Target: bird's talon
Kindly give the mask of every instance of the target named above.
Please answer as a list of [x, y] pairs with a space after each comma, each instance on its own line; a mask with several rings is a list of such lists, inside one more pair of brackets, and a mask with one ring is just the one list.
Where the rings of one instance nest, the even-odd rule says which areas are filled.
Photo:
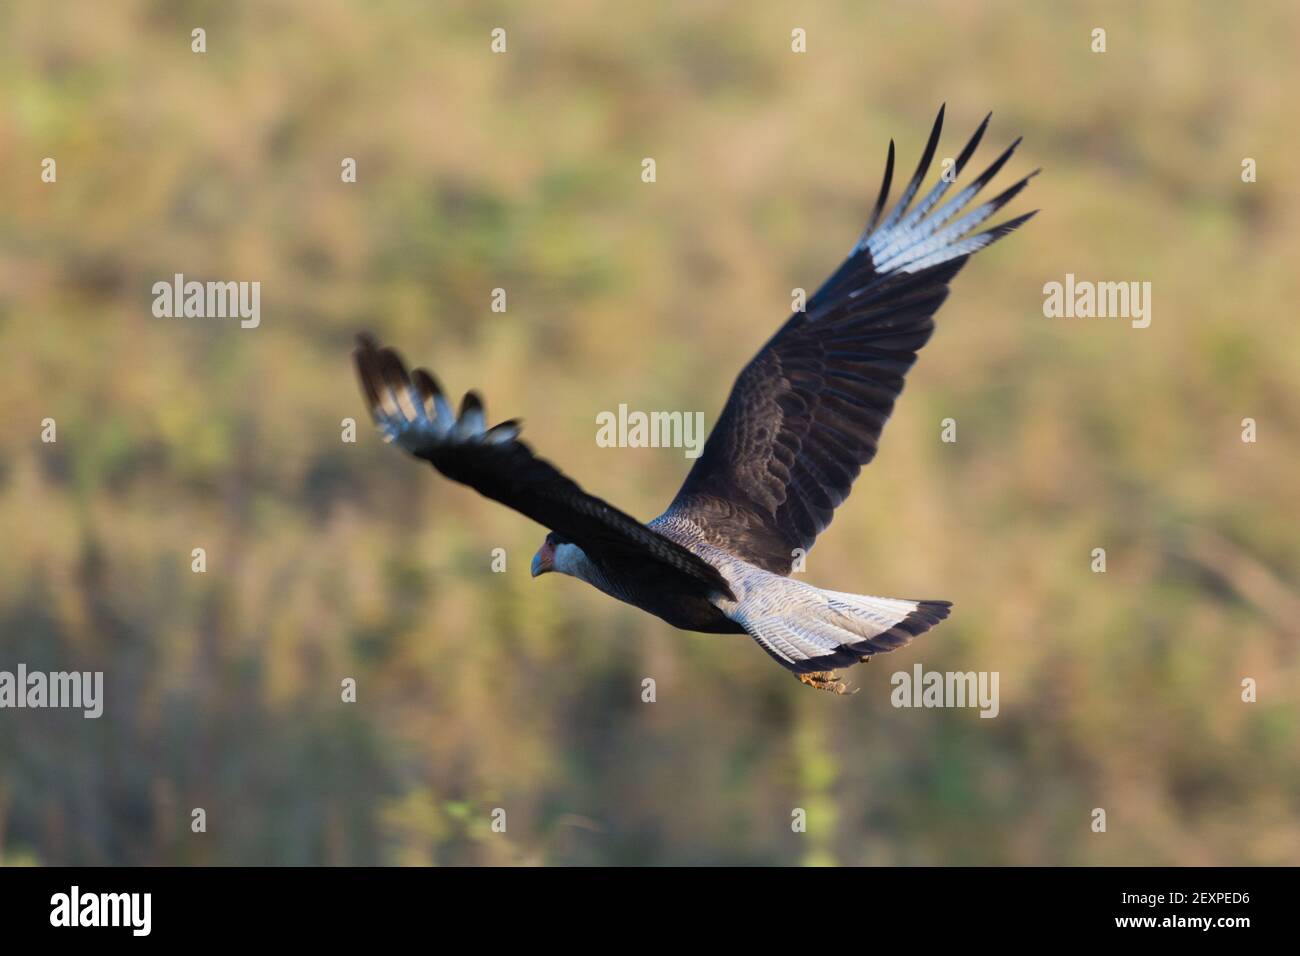
[[852, 694], [857, 693], [857, 689], [849, 691], [845, 682], [841, 680], [836, 672], [817, 672], [803, 673], [796, 675], [801, 682], [815, 689], [827, 691], [837, 695]]

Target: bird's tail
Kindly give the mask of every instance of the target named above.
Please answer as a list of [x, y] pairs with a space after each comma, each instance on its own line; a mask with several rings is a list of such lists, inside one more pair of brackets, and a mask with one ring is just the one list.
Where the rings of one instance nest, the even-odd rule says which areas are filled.
[[763, 586], [747, 593], [729, 616], [742, 625], [773, 658], [797, 674], [824, 672], [862, 662], [871, 656], [900, 648], [947, 617], [952, 603], [945, 601], [896, 599], [823, 590], [798, 581], [773, 575]]

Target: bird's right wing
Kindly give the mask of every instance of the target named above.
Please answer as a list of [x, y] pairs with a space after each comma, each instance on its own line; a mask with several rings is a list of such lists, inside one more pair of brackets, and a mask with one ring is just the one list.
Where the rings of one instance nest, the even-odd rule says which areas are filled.
[[797, 550], [807, 551], [847, 496], [862, 467], [874, 457], [881, 432], [902, 389], [905, 376], [934, 330], [933, 315], [948, 295], [948, 284], [973, 252], [988, 246], [1026, 221], [1032, 212], [983, 231], [974, 231], [1024, 188], [1029, 176], [967, 211], [965, 207], [1006, 163], [1016, 144], [1002, 153], [988, 169], [946, 203], [939, 202], [973, 154], [988, 123], [987, 117], [938, 184], [911, 206], [935, 153], [944, 116], [941, 108], [917, 171], [890, 212], [883, 219], [895, 158], [891, 141], [882, 189], [870, 224], [841, 266], [807, 302], [806, 311], [794, 314], [742, 371], [704, 449], [661, 521], [683, 520], [697, 528], [707, 542], [768, 571], [788, 575]]
[[474, 392], [467, 393], [457, 417], [433, 377], [423, 368], [409, 374], [396, 352], [360, 335], [353, 359], [370, 412], [384, 439], [433, 464], [441, 473], [523, 514], [574, 542], [595, 562], [630, 564], [676, 577], [674, 584], [707, 597], [712, 591], [731, 597], [730, 587], [717, 569], [686, 549], [600, 499], [589, 494], [518, 439], [520, 424], [512, 419], [487, 429], [482, 403]]

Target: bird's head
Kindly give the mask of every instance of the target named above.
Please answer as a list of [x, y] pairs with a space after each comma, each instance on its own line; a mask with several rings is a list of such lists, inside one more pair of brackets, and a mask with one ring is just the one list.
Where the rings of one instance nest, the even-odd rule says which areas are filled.
[[595, 571], [583, 550], [576, 544], [557, 532], [549, 532], [534, 557], [531, 567], [532, 577], [553, 571], [591, 582], [595, 580]]
[[596, 566], [588, 558], [582, 548], [559, 533], [550, 531], [534, 557], [531, 567], [531, 572], [533, 577], [552, 571], [567, 575], [584, 581], [602, 589], [608, 588], [604, 577]]
[[542, 574], [554, 571], [564, 572], [565, 568], [560, 566], [561, 562], [559, 552], [566, 545], [572, 546], [566, 539], [554, 532], [549, 532], [534, 557], [531, 566], [531, 574], [533, 578]]

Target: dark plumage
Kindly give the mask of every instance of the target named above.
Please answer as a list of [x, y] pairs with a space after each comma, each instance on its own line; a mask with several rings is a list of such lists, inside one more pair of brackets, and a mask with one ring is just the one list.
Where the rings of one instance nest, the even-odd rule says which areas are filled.
[[975, 151], [987, 127], [987, 116], [955, 161], [952, 180], [942, 178], [914, 207], [912, 203], [937, 150], [944, 112], [941, 108], [917, 169], [894, 208], [885, 215], [894, 164], [894, 144], [890, 145], [881, 192], [868, 226], [841, 266], [744, 367], [704, 449], [666, 513], [646, 525], [587, 493], [518, 440], [519, 425], [512, 420], [487, 429], [481, 402], [471, 391], [456, 417], [433, 378], [422, 369], [408, 374], [396, 353], [363, 335], [354, 357], [365, 396], [383, 436], [457, 480], [553, 529], [533, 562], [534, 575], [554, 570], [573, 575], [680, 628], [710, 632], [749, 632], [769, 654], [813, 686], [843, 689], [830, 670], [903, 645], [948, 615], [948, 602], [899, 600], [829, 592], [788, 578], [797, 550], [806, 553], [847, 496], [862, 466], [870, 462], [908, 371], [934, 331], [933, 315], [949, 294], [948, 284], [972, 254], [1028, 221], [1032, 212], [982, 232], [972, 231], [1018, 194], [1034, 173], [966, 213], [958, 215], [1010, 158], [1018, 139], [975, 180], [943, 205], [938, 205]]

